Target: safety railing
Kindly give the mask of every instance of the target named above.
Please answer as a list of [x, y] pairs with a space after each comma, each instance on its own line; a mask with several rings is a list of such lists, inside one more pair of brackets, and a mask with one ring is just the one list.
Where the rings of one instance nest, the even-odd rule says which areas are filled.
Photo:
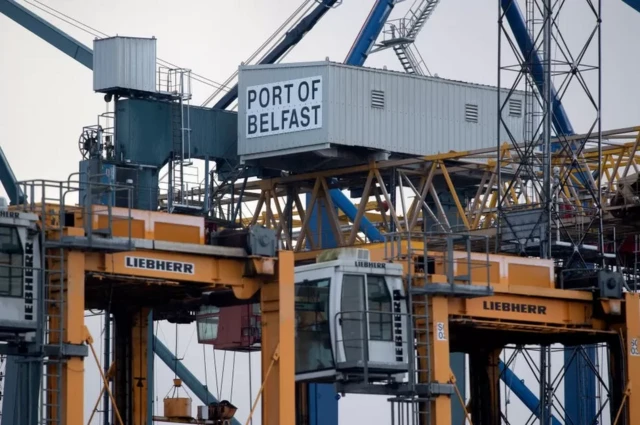
[[[489, 239], [488, 235], [477, 235], [465, 233], [442, 233], [408, 232], [404, 231], [385, 234], [384, 251], [385, 261], [407, 261], [407, 278], [411, 287], [411, 278], [417, 274], [424, 275], [429, 281], [434, 283], [463, 284], [467, 285], [484, 284], [490, 288], [490, 274]], [[444, 277], [444, 281], [438, 280], [438, 276]]]
[[191, 81], [191, 70], [179, 68], [171, 68], [160, 66], [157, 70], [157, 85], [158, 92], [168, 94], [186, 100], [190, 100], [192, 96]]
[[[102, 175], [87, 175], [86, 179], [76, 180], [72, 177], [83, 177], [82, 173], [74, 173], [65, 181], [60, 181], [40, 179], [18, 182], [17, 186], [23, 190], [26, 196], [25, 202], [16, 206], [20, 210], [34, 213], [39, 216], [42, 230], [46, 232], [57, 232], [57, 239], [63, 238], [65, 227], [84, 227], [84, 235], [90, 245], [93, 238], [127, 238], [130, 245], [132, 234], [132, 218], [133, 186], [101, 182]], [[121, 206], [115, 206], [117, 197]]]
[[[341, 311], [334, 314], [332, 343], [336, 369], [346, 376], [352, 376], [355, 380], [367, 383], [393, 382], [395, 388], [390, 394], [397, 392], [418, 395], [430, 381], [430, 367], [431, 343], [428, 330], [429, 322], [423, 319], [429, 316], [425, 312], [417, 314], [413, 313], [392, 311], [392, 303], [389, 311], [373, 310], [357, 310]], [[423, 332], [414, 334], [410, 329]], [[422, 335], [417, 339], [415, 335]]]
[[180, 186], [172, 185], [168, 180], [168, 175], [163, 176], [158, 185], [158, 203], [161, 210], [165, 210], [169, 208], [169, 204], [174, 206], [179, 205], [188, 207], [205, 209], [208, 198], [207, 193], [205, 189], [207, 185], [205, 184], [204, 180], [199, 180], [198, 169], [196, 166], [190, 167], [185, 166], [183, 175], [185, 179]]

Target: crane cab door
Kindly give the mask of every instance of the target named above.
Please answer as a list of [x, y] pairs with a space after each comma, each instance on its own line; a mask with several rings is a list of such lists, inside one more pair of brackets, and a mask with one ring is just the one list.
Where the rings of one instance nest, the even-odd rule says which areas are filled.
[[373, 373], [399, 372], [407, 369], [406, 348], [406, 305], [403, 299], [402, 277], [377, 273], [350, 272], [345, 270], [332, 294], [332, 304], [335, 309], [335, 341], [334, 345], [337, 369], [357, 369], [366, 367]]

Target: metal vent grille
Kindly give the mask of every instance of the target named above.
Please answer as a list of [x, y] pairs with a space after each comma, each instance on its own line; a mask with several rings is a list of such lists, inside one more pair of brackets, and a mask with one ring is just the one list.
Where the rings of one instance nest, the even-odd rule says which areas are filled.
[[376, 108], [384, 108], [385, 104], [385, 95], [383, 91], [377, 90], [372, 90], [371, 93], [371, 107]]
[[357, 259], [360, 260], [369, 261], [370, 257], [370, 253], [369, 250], [363, 249], [358, 249], [357, 254]]
[[513, 117], [518, 117], [522, 116], [522, 100], [518, 99], [511, 99], [509, 102], [509, 115]]
[[478, 123], [478, 105], [472, 104], [466, 104], [465, 107], [465, 121], [467, 122], [474, 123]]

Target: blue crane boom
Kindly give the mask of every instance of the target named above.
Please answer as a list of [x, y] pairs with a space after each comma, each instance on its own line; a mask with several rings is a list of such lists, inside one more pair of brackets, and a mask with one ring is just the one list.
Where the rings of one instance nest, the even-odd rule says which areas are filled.
[[13, 0], [0, 0], [0, 12], [42, 39], [77, 61], [91, 70], [93, 66], [93, 53], [91, 49], [68, 35], [48, 22], [27, 9]]
[[[531, 74], [540, 93], [544, 93], [544, 69], [540, 57], [528, 32], [524, 18], [520, 9], [516, 1], [512, 0], [501, 0], [501, 6], [520, 50], [524, 58], [530, 57], [531, 63]], [[566, 136], [573, 135], [574, 131], [567, 114], [560, 100], [554, 87], [552, 87], [552, 124], [558, 136]]]
[[349, 65], [362, 66], [365, 62], [378, 37], [382, 31], [391, 12], [398, 0], [376, 0], [376, 1], [359, 33], [344, 62]]
[[[0, 12], [42, 39], [90, 69], [92, 69], [93, 55], [92, 50], [82, 44], [13, 0], [0, 0]], [[16, 185], [17, 181], [9, 163], [1, 148], [0, 150], [0, 180], [12, 204], [23, 203], [25, 198], [22, 190]]]
[[[322, 0], [318, 6], [308, 15], [290, 30], [286, 34], [283, 40], [269, 52], [266, 55], [259, 63], [262, 64], [273, 64], [286, 54], [294, 46], [316, 25], [329, 9], [337, 4], [339, 0]], [[212, 107], [215, 109], [225, 109], [238, 98], [238, 85], [236, 84]]]
[[17, 183], [18, 182], [6, 157], [1, 147], [0, 148], [0, 181], [5, 189], [9, 198], [10, 202], [14, 205], [23, 203], [25, 201], [25, 197], [24, 193]]

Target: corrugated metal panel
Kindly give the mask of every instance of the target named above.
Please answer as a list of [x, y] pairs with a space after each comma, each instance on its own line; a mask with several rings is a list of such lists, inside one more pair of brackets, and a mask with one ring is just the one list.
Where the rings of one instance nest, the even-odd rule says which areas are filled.
[[94, 41], [93, 67], [94, 85], [94, 90], [100, 92], [115, 91], [119, 89], [152, 92], [156, 92], [156, 38], [111, 37]]
[[[426, 155], [452, 151], [464, 151], [497, 146], [497, 93], [496, 88], [436, 78], [415, 76], [389, 71], [347, 66], [328, 62], [270, 65], [242, 67], [240, 71], [239, 126], [238, 152], [245, 160], [270, 157], [328, 148], [332, 146], [355, 147], [388, 151], [395, 154], [412, 155]], [[247, 138], [247, 87], [277, 82], [285, 82], [310, 77], [322, 77], [322, 128], [275, 135]], [[502, 116], [517, 141], [522, 140], [525, 119], [522, 109], [525, 97], [523, 92], [513, 92], [511, 98], [514, 102]], [[508, 135], [503, 129], [499, 140], [508, 141]], [[502, 90], [502, 102], [506, 97], [509, 90]], [[270, 112], [281, 113], [281, 109], [275, 108]]]

